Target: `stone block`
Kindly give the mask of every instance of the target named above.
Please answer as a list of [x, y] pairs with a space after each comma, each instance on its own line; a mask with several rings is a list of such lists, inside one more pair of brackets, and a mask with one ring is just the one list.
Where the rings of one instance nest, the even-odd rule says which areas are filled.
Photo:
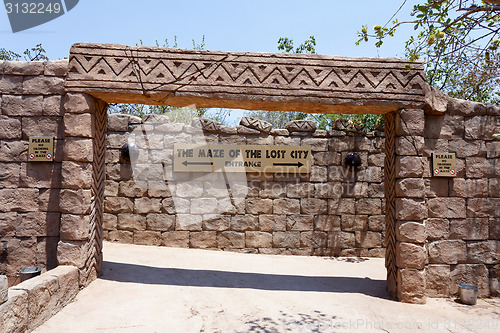
[[425, 181], [425, 194], [428, 198], [435, 197], [448, 197], [448, 181], [452, 182], [456, 179], [452, 179], [450, 180], [447, 178], [442, 177], [444, 178], [426, 178]]
[[468, 218], [464, 219], [456, 219], [450, 220], [450, 239], [473, 240], [487, 240], [489, 235], [489, 223], [488, 218]]
[[14, 116], [37, 117], [42, 116], [43, 112], [43, 96], [18, 96], [4, 95], [2, 98], [2, 114], [9, 116]]
[[146, 196], [146, 193], [148, 189], [148, 183], [145, 181], [141, 181], [129, 180], [127, 181], [123, 181], [119, 182], [119, 186], [118, 195], [128, 197], [141, 197]]
[[287, 217], [282, 215], [259, 215], [258, 218], [259, 230], [264, 231], [272, 232], [273, 231], [286, 231]]
[[87, 162], [93, 162], [93, 145], [91, 139], [77, 138], [66, 138], [64, 141], [63, 156], [64, 160], [72, 161]]
[[449, 140], [458, 137], [463, 137], [464, 133], [464, 117], [450, 114], [443, 114], [445, 115], [435, 116], [427, 115], [425, 124], [424, 135], [425, 138], [436, 139], [442, 139]]
[[[126, 144], [129, 142], [129, 137], [131, 142], [132, 141], [133, 141], [131, 136], [127, 133], [123, 133], [119, 132], [120, 133], [107, 133], [106, 138], [106, 146], [107, 148], [120, 149]], [[141, 142], [145, 145], [138, 146], [141, 147], [148, 147], [145, 142]]]
[[257, 216], [249, 215], [236, 215], [231, 217], [230, 228], [231, 230], [240, 231], [247, 231], [258, 230], [259, 223], [258, 222], [258, 218]]
[[146, 226], [147, 230], [156, 231], [167, 231], [174, 230], [175, 226], [175, 222], [176, 218], [174, 215], [151, 213], [146, 216]]
[[0, 154], [0, 162], [27, 162], [28, 141], [18, 141], [20, 140], [10, 141], [2, 140], [0, 143], [0, 150], [3, 154]]
[[286, 129], [290, 132], [314, 132], [316, 129], [316, 124], [314, 121], [306, 120], [292, 120], [294, 121], [290, 121], [285, 125], [285, 129]]
[[88, 113], [78, 114], [66, 113], [63, 118], [64, 122], [64, 135], [67, 137], [78, 137], [93, 138], [93, 124], [92, 115]]
[[53, 188], [61, 188], [61, 163], [22, 163], [20, 171], [19, 184], [20, 187]]
[[297, 231], [288, 231], [284, 232], [278, 231], [277, 232], [273, 232], [273, 247], [284, 248], [299, 248], [300, 246], [300, 233]]
[[450, 271], [450, 265], [426, 265], [426, 274], [427, 286], [426, 290], [427, 296], [434, 297], [450, 297], [450, 286], [451, 282]]
[[[500, 197], [500, 178], [492, 178], [488, 179], [488, 195], [491, 197]], [[0, 180], [2, 179], [0, 175]]]
[[176, 185], [175, 190], [175, 195], [184, 198], [188, 198], [192, 197], [196, 198], [200, 197], [203, 193], [204, 189], [203, 184], [202, 182], [196, 182], [190, 181], [188, 182], [181, 182]]
[[273, 238], [271, 233], [259, 231], [246, 231], [245, 234], [245, 239], [246, 239], [245, 243], [247, 248], [267, 248], [272, 247], [272, 238]]
[[429, 218], [425, 220], [425, 230], [427, 239], [432, 240], [444, 239], [448, 239], [450, 232], [450, 223], [448, 219], [440, 218]]
[[57, 257], [58, 265], [66, 265], [75, 266], [78, 268], [84, 268], [87, 257], [86, 258], [87, 253], [86, 249], [87, 245], [87, 241], [59, 241], [57, 248]]
[[118, 229], [122, 230], [131, 231], [142, 230], [146, 230], [146, 216], [141, 215], [137, 214], [121, 213], [117, 215], [118, 221]]
[[303, 138], [301, 141], [301, 145], [304, 146], [310, 146], [312, 152], [324, 152], [328, 151], [328, 148], [329, 140], [325, 138]]
[[[286, 184], [286, 196], [290, 198], [309, 198], [314, 197], [315, 191], [315, 186], [314, 184], [306, 183], [299, 183], [293, 184]], [[280, 186], [285, 186], [284, 184], [280, 184]]]
[[53, 60], [44, 62], [45, 66], [44, 67], [44, 72], [43, 72], [45, 76], [57, 76], [64, 77], [67, 75], [68, 69], [68, 59], [62, 59], [60, 60]]
[[271, 199], [253, 199], [251, 200], [247, 200], [246, 203], [246, 213], [251, 214], [271, 214], [273, 210], [273, 200]]
[[8, 299], [5, 303], [0, 305], [0, 331], [5, 332], [24, 332], [28, 330], [28, 293], [24, 290], [20, 290], [12, 289], [8, 291]]
[[28, 95], [40, 95], [38, 94], [49, 95], [51, 94], [56, 95], [62, 95], [64, 88], [64, 78], [60, 77], [50, 76], [25, 76], [23, 82], [23, 94]]
[[500, 219], [498, 218], [490, 218], [489, 221], [489, 239], [498, 240], [500, 240]]
[[314, 230], [323, 231], [336, 231], [334, 230], [340, 231], [341, 227], [341, 217], [337, 215], [318, 215], [314, 217]]
[[305, 231], [307, 232], [302, 232], [300, 233], [300, 237], [301, 247], [304, 248], [312, 249], [321, 248], [326, 248], [327, 246], [327, 234], [326, 232], [316, 231]]
[[62, 161], [62, 168], [61, 172], [62, 182], [61, 187], [69, 189], [90, 189], [92, 182], [92, 163], [85, 163], [69, 161]]
[[109, 231], [107, 239], [108, 240], [112, 242], [115, 242], [127, 244], [133, 244], [133, 232], [131, 231], [115, 230]]
[[133, 235], [133, 240], [134, 244], [141, 245], [147, 245], [160, 246], [162, 242], [161, 232], [159, 231], [152, 231], [149, 230], [145, 231], [135, 231]]
[[427, 206], [424, 199], [400, 198], [396, 198], [396, 218], [399, 220], [411, 220], [415, 221], [422, 220], [427, 217], [428, 213], [427, 210]]
[[500, 241], [494, 240], [490, 240], [488, 241], [479, 241], [467, 242], [467, 263], [488, 264], [496, 264], [500, 263]]
[[313, 230], [314, 222], [314, 216], [310, 215], [288, 215], [287, 218], [286, 222], [287, 226], [287, 230], [293, 230], [306, 231]]
[[91, 191], [83, 189], [62, 189], [60, 192], [60, 200], [59, 205], [61, 213], [80, 214], [88, 214], [90, 210], [91, 198]]
[[0, 213], [0, 235], [2, 235], [2, 237], [11, 237], [15, 235], [16, 225], [17, 227], [18, 221], [18, 217], [16, 212], [8, 212], [4, 213]]
[[466, 242], [461, 240], [441, 240], [428, 243], [429, 263], [434, 264], [453, 264], [464, 263], [466, 260], [466, 256], [467, 252], [466, 247]]
[[4, 303], [8, 300], [8, 281], [7, 276], [4, 275], [0, 275], [0, 305]]
[[263, 133], [269, 134], [271, 132], [272, 128], [272, 124], [268, 122], [258, 119], [250, 117], [242, 117], [240, 123], [241, 126], [243, 126], [254, 129], [258, 130]]
[[363, 249], [370, 248], [377, 248], [382, 246], [382, 237], [381, 233], [377, 232], [365, 231], [356, 231], [355, 234], [355, 243], [356, 247], [365, 248]]
[[175, 197], [173, 198], [167, 198], [162, 200], [162, 212], [165, 212], [169, 214], [185, 213], [189, 213], [190, 209], [190, 200]]
[[171, 193], [165, 181], [148, 181], [147, 185], [148, 191], [148, 196], [151, 197], [161, 197], [159, 198], [171, 197]]
[[494, 165], [489, 161], [492, 161], [483, 157], [471, 157], [466, 159], [466, 165], [465, 172], [467, 178], [486, 178], [490, 176], [495, 174], [495, 170]]
[[385, 230], [385, 215], [375, 215], [373, 216], [368, 216], [368, 230], [372, 231], [381, 232]]
[[368, 183], [366, 182], [356, 182], [352, 183], [348, 182], [343, 184], [344, 185], [343, 196], [360, 198], [367, 197], [368, 189]]
[[168, 231], [162, 233], [162, 246], [173, 247], [184, 248], [188, 248], [189, 246], [189, 236], [190, 232], [188, 231]]
[[492, 198], [468, 198], [467, 201], [466, 213], [467, 217], [487, 217], [494, 216], [495, 212], [495, 208], [492, 204], [494, 199]]
[[299, 214], [300, 212], [300, 200], [298, 199], [278, 198], [280, 199], [274, 199], [273, 202], [273, 213], [276, 214]]
[[396, 156], [396, 177], [399, 178], [412, 178], [412, 177], [416, 178], [423, 177], [424, 173], [425, 164], [422, 157], [414, 156]]
[[467, 214], [466, 213], [466, 200], [463, 198], [442, 198], [430, 198], [428, 201], [428, 216], [432, 218], [465, 218]]
[[307, 198], [303, 199], [300, 199], [301, 213], [304, 214], [316, 215], [321, 214], [327, 214], [327, 200], [325, 199]]
[[203, 230], [212, 231], [224, 231], [229, 229], [230, 227], [230, 223], [231, 217], [230, 215], [212, 214], [206, 214], [208, 215], [203, 215], [203, 221], [202, 228]]
[[427, 258], [427, 254], [424, 245], [402, 242], [398, 241], [396, 247], [396, 260], [398, 268], [407, 268], [424, 269], [426, 262]]
[[38, 210], [42, 211], [53, 212], [59, 212], [60, 190], [61, 189], [40, 189], [39, 192], [39, 198], [38, 203], [39, 205]]
[[134, 201], [134, 212], [137, 213], [143, 214], [150, 213], [157, 213], [161, 212], [162, 202], [161, 204], [161, 199], [157, 198], [148, 198], [145, 197], [141, 198], [136, 198]]
[[202, 216], [200, 215], [186, 214], [177, 214], [176, 219], [176, 231], [201, 231], [202, 229]]
[[223, 249], [245, 248], [245, 232], [225, 231], [217, 234], [217, 247]]
[[0, 134], [0, 139], [21, 139], [22, 135], [21, 119], [7, 116], [0, 116], [0, 128], [2, 128], [2, 130]]
[[313, 165], [324, 166], [335, 165], [339, 165], [341, 162], [341, 154], [337, 152], [331, 151], [316, 151], [312, 153], [313, 161]]
[[107, 213], [111, 213], [115, 214], [120, 213], [132, 213], [134, 209], [134, 203], [130, 198], [118, 197], [106, 197], [104, 203], [104, 211]]
[[129, 122], [129, 118], [130, 116], [126, 114], [114, 113], [108, 115], [107, 130], [110, 132], [127, 132], [128, 130]]
[[420, 155], [423, 151], [425, 146], [424, 141], [424, 137], [420, 136], [404, 136], [396, 138], [396, 154], [402, 156], [409, 156]]
[[380, 215], [381, 213], [381, 199], [362, 198], [356, 201], [356, 214], [361, 215]]
[[118, 218], [117, 220], [117, 215], [113, 214], [105, 213], [103, 213], [103, 229], [106, 230], [116, 230], [117, 228], [117, 224]]
[[311, 172], [308, 180], [311, 182], [323, 182], [321, 183], [327, 182], [328, 176], [328, 168], [325, 166], [312, 166], [311, 168]]
[[19, 188], [20, 168], [20, 163], [0, 163], [0, 188]]
[[368, 216], [366, 215], [347, 215], [343, 214], [341, 217], [341, 229], [344, 231], [366, 231], [368, 227]]
[[404, 221], [398, 221], [396, 228], [396, 239], [402, 242], [417, 243], [421, 244], [425, 243], [426, 239], [426, 232], [424, 224], [420, 222]]
[[490, 294], [492, 297], [496, 297], [500, 296], [500, 265], [496, 265], [489, 268], [489, 281], [490, 285], [489, 286], [490, 290]]
[[286, 184], [277, 182], [267, 182], [267, 181], [262, 184], [261, 183], [261, 188], [259, 193], [259, 197], [265, 199], [269, 198], [270, 199], [282, 198], [286, 196], [286, 193], [287, 189]]
[[489, 158], [496, 158], [500, 157], [500, 141], [494, 141], [492, 142], [486, 142], [486, 157]]
[[216, 248], [217, 244], [216, 233], [215, 231], [201, 231], [199, 232], [191, 232], [190, 235], [190, 247], [195, 248]]
[[357, 173], [357, 180], [360, 181], [368, 182], [373, 183], [378, 183], [383, 182], [383, 171], [381, 167], [372, 166], [368, 166], [360, 169]]
[[398, 179], [396, 182], [396, 197], [422, 198], [425, 196], [425, 188], [424, 179], [420, 178], [407, 178], [403, 179]]
[[424, 136], [424, 127], [426, 124], [424, 111], [420, 109], [404, 109], [399, 111], [396, 115], [396, 126], [395, 130], [396, 132], [396, 136], [401, 136], [405, 135], [414, 136]]
[[104, 196], [107, 197], [111, 197], [118, 196], [118, 192], [119, 182], [118, 182], [111, 180], [106, 180], [105, 183]]
[[329, 183], [322, 183], [314, 184], [315, 190], [316, 195], [314, 196], [317, 198], [326, 199], [337, 198], [341, 197], [341, 196], [343, 192], [343, 188], [342, 183], [338, 182], [338, 183], [327, 182]]
[[3, 66], [4, 74], [14, 75], [29, 76], [43, 75], [44, 69], [44, 61], [18, 61], [12, 60], [10, 61], [4, 61]]
[[64, 112], [64, 110], [61, 96], [55, 95], [49, 95], [43, 97], [42, 110], [42, 115], [45, 116], [63, 116]]
[[96, 108], [96, 104], [95, 99], [91, 96], [86, 94], [78, 93], [69, 93], [65, 95], [64, 106], [66, 113], [94, 113]]
[[16, 237], [34, 237], [59, 236], [59, 232], [60, 220], [61, 215], [58, 213], [31, 212], [23, 214], [18, 214], [17, 222], [16, 227]]
[[426, 303], [426, 277], [425, 270], [414, 269], [410, 268], [405, 268], [403, 269], [398, 269], [397, 277], [398, 283], [399, 289], [398, 287], [397, 297], [399, 301], [409, 303], [423, 304]]
[[451, 267], [450, 277], [451, 277], [450, 291], [452, 295], [458, 296], [458, 285], [462, 283], [474, 285], [479, 288], [478, 293], [478, 297], [490, 297], [489, 285], [489, 281], [488, 270], [485, 265], [481, 264], [459, 264]]

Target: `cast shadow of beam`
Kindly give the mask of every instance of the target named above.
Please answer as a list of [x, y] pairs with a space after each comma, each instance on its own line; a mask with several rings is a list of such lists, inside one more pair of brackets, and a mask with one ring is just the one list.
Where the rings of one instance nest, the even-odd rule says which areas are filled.
[[386, 291], [386, 281], [359, 277], [311, 276], [257, 273], [239, 272], [212, 270], [203, 270], [179, 268], [168, 268], [104, 261], [103, 266], [103, 273], [100, 279], [113, 281], [145, 284], [198, 287], [249, 289], [273, 291], [293, 291], [339, 293], [359, 293], [378, 298], [390, 299]]

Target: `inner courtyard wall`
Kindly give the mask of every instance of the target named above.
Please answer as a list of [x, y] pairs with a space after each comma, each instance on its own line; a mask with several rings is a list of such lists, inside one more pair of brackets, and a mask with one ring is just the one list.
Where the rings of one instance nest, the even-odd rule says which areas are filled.
[[[383, 182], [384, 146], [383, 131], [379, 130], [364, 134], [342, 129], [343, 125], [339, 122], [336, 130], [318, 130], [312, 121], [293, 121], [287, 124], [287, 129], [271, 129], [271, 124], [247, 117], [236, 127], [226, 127], [208, 119], [194, 120], [192, 125], [170, 123], [167, 116], [155, 116], [147, 115], [142, 118], [119, 114], [111, 114], [108, 121], [106, 166], [105, 209], [103, 226], [105, 240], [146, 245], [217, 249], [255, 253], [315, 255], [384, 257], [385, 207]], [[174, 145], [183, 143], [214, 144], [310, 146], [312, 151], [311, 173], [271, 173], [265, 174], [249, 173], [241, 178], [228, 197], [228, 182], [239, 174], [173, 172]], [[121, 148], [128, 142], [139, 141], [134, 134], [144, 130], [150, 134], [146, 136], [155, 147], [148, 153], [162, 159], [163, 164], [149, 170], [143, 177], [133, 173], [134, 165], [121, 156]], [[347, 153], [359, 153], [363, 164], [356, 169], [343, 166]]]

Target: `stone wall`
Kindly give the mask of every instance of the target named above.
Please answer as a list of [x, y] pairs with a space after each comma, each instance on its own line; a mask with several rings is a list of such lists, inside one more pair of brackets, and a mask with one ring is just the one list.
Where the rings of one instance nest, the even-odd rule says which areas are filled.
[[[421, 110], [404, 110], [400, 112], [396, 125], [397, 143], [396, 187], [397, 229], [397, 258], [400, 299], [409, 301], [416, 300], [425, 301], [424, 295], [435, 297], [445, 297], [458, 294], [458, 284], [465, 283], [479, 286], [479, 297], [499, 296], [500, 255], [500, 141], [494, 141], [493, 133], [500, 133], [500, 107], [452, 99], [441, 96], [446, 112], [425, 112]], [[456, 177], [432, 177], [431, 152], [450, 152], [456, 154]]]
[[[168, 122], [167, 116], [146, 116], [142, 118], [112, 113], [109, 117], [107, 139], [107, 173], [105, 193], [104, 236], [106, 240], [137, 244], [218, 249], [258, 253], [281, 254], [360, 256], [384, 257], [383, 241], [385, 232], [383, 179], [384, 147], [383, 132], [377, 131], [358, 136], [351, 132], [338, 130], [328, 131], [316, 130], [314, 123], [306, 121], [289, 122], [286, 129], [271, 130], [271, 124], [244, 117], [239, 127], [226, 127], [207, 119], [195, 120], [191, 126]], [[311, 146], [312, 150], [312, 166], [310, 174], [261, 174], [185, 173], [172, 171], [173, 144], [206, 142], [226, 144], [293, 145]], [[145, 177], [134, 173], [134, 168], [140, 170], [142, 161], [134, 165], [122, 159], [120, 150], [127, 141], [134, 141], [139, 145], [149, 142], [150, 165]], [[355, 170], [342, 165], [348, 152], [357, 152], [361, 156], [362, 166]], [[227, 195], [227, 186], [232, 186], [232, 197]], [[162, 159], [162, 164], [155, 164], [155, 159]]]
[[[1, 61], [0, 66], [0, 244], [0, 274], [8, 275], [10, 284], [14, 283], [16, 274], [21, 268], [29, 266], [39, 266], [49, 269], [56, 266], [56, 251], [59, 238], [60, 217], [59, 196], [62, 179], [62, 166], [63, 156], [62, 141], [65, 129], [63, 119], [62, 97], [64, 81], [67, 70], [67, 61], [31, 62]], [[40, 162], [27, 163], [28, 136], [55, 136], [55, 159], [54, 163]]]

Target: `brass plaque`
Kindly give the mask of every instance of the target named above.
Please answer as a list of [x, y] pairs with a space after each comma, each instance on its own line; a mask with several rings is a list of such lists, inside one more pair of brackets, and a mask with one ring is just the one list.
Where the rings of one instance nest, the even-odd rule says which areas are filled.
[[311, 165], [311, 147], [305, 146], [251, 145], [211, 144], [202, 145], [189, 144], [179, 144], [174, 146], [174, 172], [216, 172], [220, 171], [231, 172], [254, 172], [275, 173], [279, 172], [288, 173], [310, 173]]
[[456, 177], [456, 170], [455, 153], [432, 153], [433, 175], [437, 177]]
[[33, 162], [40, 162], [44, 161], [46, 162], [50, 162], [54, 160], [54, 137], [29, 137], [28, 161]]

